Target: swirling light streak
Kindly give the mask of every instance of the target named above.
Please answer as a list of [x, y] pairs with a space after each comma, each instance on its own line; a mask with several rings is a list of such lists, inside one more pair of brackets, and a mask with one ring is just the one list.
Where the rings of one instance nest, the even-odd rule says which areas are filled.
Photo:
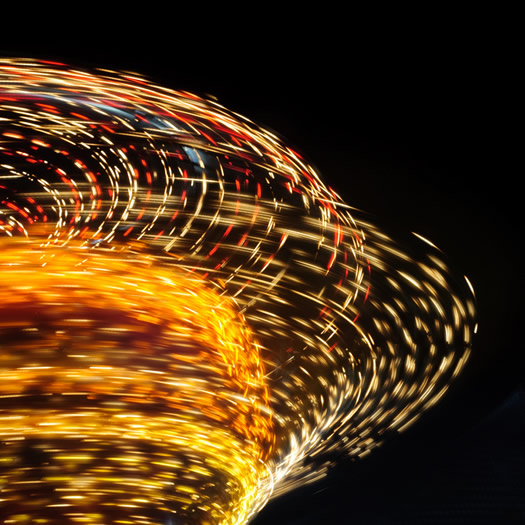
[[276, 136], [214, 102], [154, 85], [137, 75], [99, 70], [95, 73], [28, 59], [0, 60], [0, 230], [5, 234], [0, 253], [2, 367], [0, 377], [0, 433], [3, 444], [0, 511], [8, 522], [52, 523], [55, 516], [72, 523], [160, 523], [171, 515], [185, 523], [245, 523], [271, 497], [323, 476], [339, 452], [363, 457], [391, 433], [402, 430], [442, 397], [467, 360], [475, 327], [475, 305], [469, 283], [451, 276], [440, 252], [423, 238], [415, 249], [404, 248], [363, 219], [322, 182], [315, 170]]

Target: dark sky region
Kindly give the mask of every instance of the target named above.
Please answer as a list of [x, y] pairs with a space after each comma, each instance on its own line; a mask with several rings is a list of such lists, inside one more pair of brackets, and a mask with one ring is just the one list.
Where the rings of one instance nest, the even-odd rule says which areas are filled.
[[322, 38], [274, 40], [246, 31], [225, 41], [195, 34], [189, 46], [174, 37], [152, 38], [153, 30], [139, 38], [70, 38], [59, 44], [50, 44], [46, 39], [14, 40], [0, 50], [3, 56], [29, 56], [61, 60], [76, 65], [136, 70], [169, 87], [217, 96], [220, 103], [279, 133], [289, 144], [305, 154], [349, 204], [369, 212], [373, 221], [395, 232], [415, 231], [430, 239], [446, 253], [453, 268], [469, 276], [477, 292], [480, 327], [469, 366], [446, 398], [409, 430], [360, 462], [344, 462], [324, 481], [270, 503], [253, 523], [259, 525], [351, 524], [355, 525], [486, 524], [525, 523], [525, 406], [519, 247], [522, 199], [517, 170], [509, 168], [506, 158], [513, 147], [506, 121], [513, 109], [505, 63], [490, 32], [474, 32], [462, 23], [457, 28], [436, 29], [428, 35], [424, 26], [417, 34], [363, 32], [359, 38]]

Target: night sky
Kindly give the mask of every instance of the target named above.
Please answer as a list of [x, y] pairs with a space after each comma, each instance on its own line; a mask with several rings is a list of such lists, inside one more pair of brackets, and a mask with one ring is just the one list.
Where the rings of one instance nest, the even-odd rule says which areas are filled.
[[2, 45], [0, 54], [63, 60], [73, 65], [135, 70], [168, 87], [215, 96], [221, 104], [276, 132], [311, 161], [348, 204], [369, 212], [372, 221], [401, 237], [412, 230], [430, 239], [447, 254], [453, 270], [469, 277], [477, 293], [480, 326], [468, 367], [443, 401], [406, 432], [360, 462], [343, 462], [326, 480], [270, 503], [254, 524], [372, 524], [525, 523], [525, 406], [519, 250], [522, 196], [517, 184], [518, 172], [505, 161], [510, 148], [506, 120], [513, 107], [505, 81], [505, 66], [494, 49], [490, 34], [466, 32], [464, 24], [453, 32], [436, 30], [425, 38], [425, 27], [417, 35], [389, 34], [378, 39], [371, 33], [354, 39], [341, 36], [328, 41], [314, 32], [306, 39], [299, 34], [283, 41], [278, 37], [267, 47], [258, 34], [231, 35], [227, 40], [193, 36], [206, 45], [180, 45], [176, 31], [161, 38], [126, 38], [80, 39], [54, 45], [36, 38]]

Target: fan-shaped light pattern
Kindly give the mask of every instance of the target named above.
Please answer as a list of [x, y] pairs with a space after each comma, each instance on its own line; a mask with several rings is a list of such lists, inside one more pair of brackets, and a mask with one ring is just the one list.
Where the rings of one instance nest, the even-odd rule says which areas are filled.
[[211, 101], [155, 85], [135, 74], [76, 70], [60, 64], [23, 59], [0, 60], [0, 229], [6, 236], [0, 248], [0, 346], [1, 516], [13, 523], [89, 523], [245, 523], [270, 497], [323, 476], [339, 453], [363, 457], [391, 433], [402, 430], [440, 399], [466, 362], [475, 328], [473, 295], [467, 280], [450, 275], [441, 252], [422, 239], [404, 248], [351, 210], [300, 155], [289, 148], [276, 136]]

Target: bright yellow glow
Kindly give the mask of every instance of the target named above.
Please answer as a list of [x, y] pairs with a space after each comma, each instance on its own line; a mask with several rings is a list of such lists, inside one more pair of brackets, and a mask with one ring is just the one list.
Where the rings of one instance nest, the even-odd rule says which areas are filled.
[[[83, 250], [77, 245], [42, 250], [33, 241], [0, 242], [0, 332], [3, 336], [2, 365], [0, 372], [0, 397], [4, 407], [0, 416], [1, 461], [5, 466], [0, 475], [14, 516], [24, 511], [35, 519], [54, 516], [49, 510], [59, 502], [90, 523], [85, 508], [100, 508], [105, 519], [145, 516], [143, 523], [161, 523], [160, 508], [175, 500], [179, 512], [200, 520], [204, 514], [211, 523], [243, 523], [254, 503], [272, 489], [267, 464], [274, 442], [269, 398], [259, 349], [235, 303], [196, 275], [174, 269], [166, 272], [145, 255]], [[36, 484], [44, 484], [49, 495], [33, 500], [26, 497]], [[41, 454], [42, 460], [38, 467], [23, 469], [26, 454]]]

